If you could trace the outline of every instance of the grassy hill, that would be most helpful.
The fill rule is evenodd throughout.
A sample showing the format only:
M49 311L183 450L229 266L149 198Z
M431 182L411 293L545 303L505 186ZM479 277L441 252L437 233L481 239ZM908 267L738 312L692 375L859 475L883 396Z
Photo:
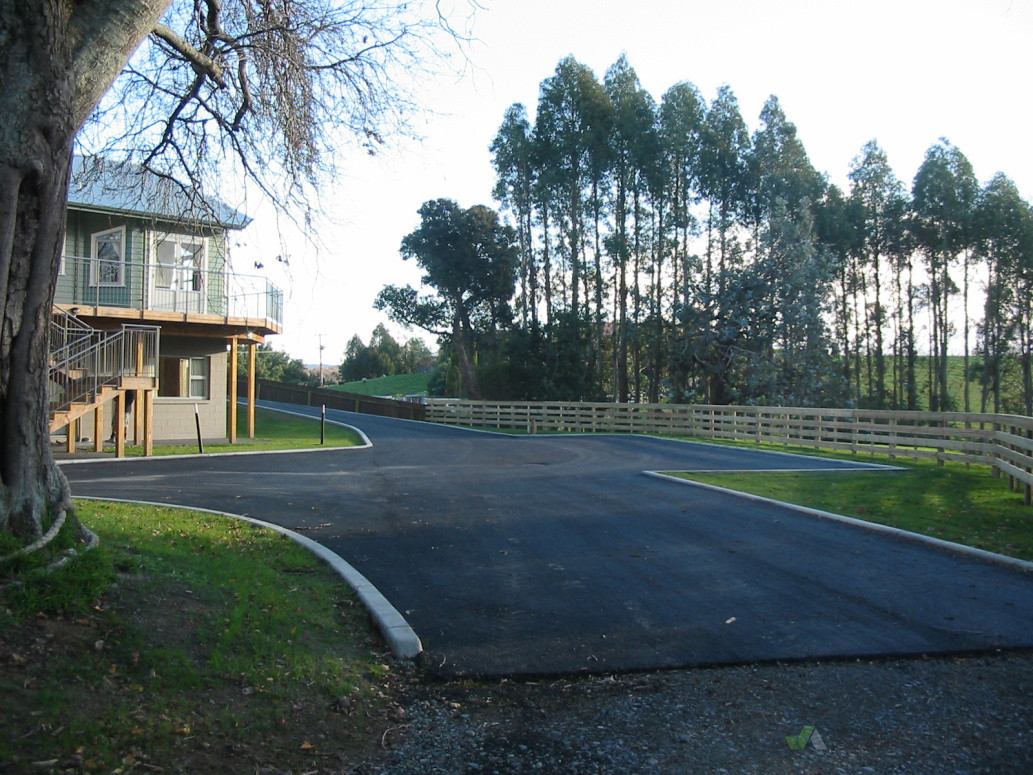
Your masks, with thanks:
M1014 360L1009 360L1002 370L1002 412L1023 413L1023 407L1019 366ZM948 356L947 368L948 372L948 390L952 400L954 410L963 411L965 407L964 400L964 388L966 380L963 356ZM929 387L932 376L929 372L931 358L927 356L918 356L916 360L916 381L919 409L929 409ZM968 380L971 411L976 412L981 411L981 397L982 393L981 380L982 359L975 355L970 357ZM892 382L892 364L887 361L887 384ZM862 371L863 384L867 389L867 373ZM993 400L991 396L986 411L993 411Z
M370 379L365 381L351 382L338 385L329 385L328 388L362 395L381 396L402 396L427 392L427 386L432 374L428 373L418 373L392 376Z

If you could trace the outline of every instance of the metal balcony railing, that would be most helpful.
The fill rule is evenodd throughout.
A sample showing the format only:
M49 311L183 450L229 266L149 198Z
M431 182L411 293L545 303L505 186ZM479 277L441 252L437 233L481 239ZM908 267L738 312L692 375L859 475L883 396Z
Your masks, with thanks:
M265 321L277 328L282 327L283 307L283 292L263 277L237 274L222 270L203 269L185 260L180 263L139 263L115 261L99 258L66 256L57 283L55 302L67 307L75 305L124 308L137 310L205 314Z

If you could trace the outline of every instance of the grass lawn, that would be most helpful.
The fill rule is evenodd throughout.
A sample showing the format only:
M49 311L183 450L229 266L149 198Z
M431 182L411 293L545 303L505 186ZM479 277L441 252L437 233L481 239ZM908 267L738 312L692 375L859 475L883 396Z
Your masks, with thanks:
M360 603L347 585L319 561L280 534L231 519L177 509L82 501L76 504L80 519L101 536L101 546L52 574L42 575L27 567L0 567L0 650L5 668L0 673L0 770L16 772L90 771L103 772L208 772L307 771L331 765L343 772L375 751L396 710L391 698L397 679Z
M432 374L428 373L410 374L369 379L364 382L360 381L326 386L330 389L339 390L361 395L380 396L401 396L413 394L426 393L428 384Z
M1027 560L1033 560L1033 508L1024 505L1023 494L1009 491L1006 478L996 478L988 468L949 463L941 467L934 461L907 462L882 456L855 456L824 451L821 456L843 459L863 459L900 466L904 470L895 472L805 473L672 473L680 477L900 528ZM737 442L729 443L754 449L762 448L811 454L807 449Z
M292 449L302 449L320 446L320 420L260 408L256 408L256 439L247 438L247 412L238 408L237 426L238 430L238 442L234 444L204 444L205 453L222 452L265 451ZM364 442L354 431L327 422L325 432L325 447L359 446ZM196 442L186 444L154 447L154 456L198 453ZM143 454L142 446L126 446L126 455L139 456Z

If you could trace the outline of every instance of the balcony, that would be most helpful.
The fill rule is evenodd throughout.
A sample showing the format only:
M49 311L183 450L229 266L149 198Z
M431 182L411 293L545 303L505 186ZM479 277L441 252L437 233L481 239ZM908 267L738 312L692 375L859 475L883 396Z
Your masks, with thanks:
M282 332L283 292L263 277L236 274L223 270L209 270L187 263L126 263L98 258L66 256L58 280L54 302L67 309L78 307L78 315L114 320L135 320L165 325L170 323L201 324L220 327L228 333L248 331L263 336Z

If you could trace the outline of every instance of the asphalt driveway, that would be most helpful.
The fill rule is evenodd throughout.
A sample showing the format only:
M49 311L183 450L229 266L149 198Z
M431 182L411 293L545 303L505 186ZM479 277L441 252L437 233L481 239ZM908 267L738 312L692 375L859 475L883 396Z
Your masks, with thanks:
M265 455L91 462L64 467L76 496L116 497L197 506L250 516L300 531L339 554L375 585L407 619L423 642L427 667L444 675L544 674L631 670L808 658L960 652L1033 647L1033 573L731 495L646 477L646 470L763 469L855 469L859 464L649 438L616 436L511 437L328 410L328 417L361 428L373 441L373 448Z

